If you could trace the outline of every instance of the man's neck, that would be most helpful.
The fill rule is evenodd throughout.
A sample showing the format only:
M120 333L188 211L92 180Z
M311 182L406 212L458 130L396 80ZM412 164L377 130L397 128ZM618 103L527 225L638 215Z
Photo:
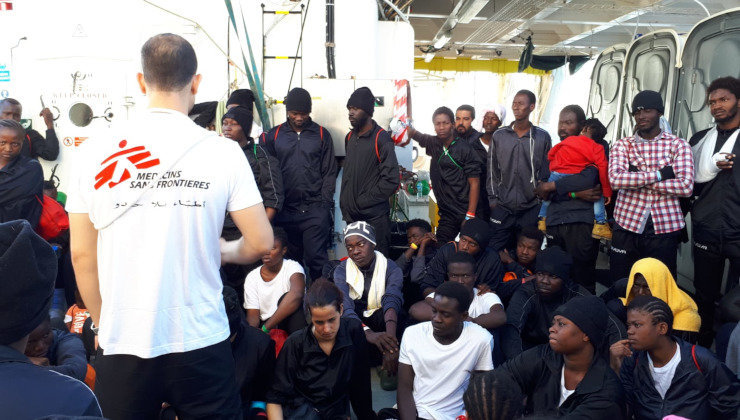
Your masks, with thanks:
M637 135L641 136L639 137L645 140L651 140L655 138L661 134L661 130L659 126L657 126L647 131L638 131Z
M451 147L450 146L454 141L454 137L452 136L450 136L446 138L439 137L445 147L447 148Z
M516 131L524 131L528 130L533 126L527 117L526 119L520 120L515 120L512 126L512 128Z
M480 138L483 143L489 146L492 139L493 132L492 131L490 132L485 132Z
M243 148L250 144L250 138L246 138L238 140L238 144L239 144L241 148Z
M295 126L290 120L288 121L291 128L292 129L297 133L301 133L303 129L304 129L306 124L305 124L302 126Z
M458 327L452 335L445 337L440 337L433 333L433 337L434 337L436 341L443 345L448 345L456 341L461 335L464 327L464 323L460 323Z
M190 98L185 96L180 92L163 92L156 91L148 93L149 104L147 108L155 108L170 109L187 115L191 107L190 102Z
M570 371L585 372L589 369L593 361L594 355L594 350L593 346L589 344L578 352L570 354L563 354L566 369Z
M359 136L363 135L369 131L373 128L373 120L370 118L368 118L364 125L357 130L357 132L358 136Z
M717 123L717 129L725 131L737 129L740 125L740 112L739 110L735 117L727 121Z
M661 341L658 347L654 349L648 351L649 354L654 366L657 367L662 367L666 365L673 357L678 350L678 346L676 342L666 336L665 336Z

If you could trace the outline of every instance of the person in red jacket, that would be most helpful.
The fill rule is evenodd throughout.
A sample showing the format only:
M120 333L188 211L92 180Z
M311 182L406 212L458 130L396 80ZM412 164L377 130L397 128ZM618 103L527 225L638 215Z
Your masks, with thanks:
M579 136L569 136L551 148L548 154L548 159L550 163L550 176L549 181L553 182L566 176L579 173L588 166L597 166L603 193L603 197L594 203L595 224L591 235L597 239L611 239L611 231L606 222L606 215L605 204L610 204L612 192L608 179L608 162L606 152L602 143L607 129L596 119L590 119ZM545 232L545 222L549 201L544 201L540 209L538 227Z

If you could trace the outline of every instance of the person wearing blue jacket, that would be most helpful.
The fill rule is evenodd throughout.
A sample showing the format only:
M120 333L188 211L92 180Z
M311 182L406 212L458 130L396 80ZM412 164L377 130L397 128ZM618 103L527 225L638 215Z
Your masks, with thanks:
M260 143L270 155L277 157L280 163L284 192L284 201L282 210L278 214L274 223L287 231L289 240L289 258L299 262L305 261L311 281L321 278L323 266L328 262L327 250L333 225L334 197L337 169L337 165L332 138L329 131L311 119L312 102L309 92L301 88L294 88L289 92L285 101L287 121L275 127L260 137Z
M79 380L84 382L88 367L85 348L81 339L76 335L66 331L52 328L49 316L31 332L25 350L25 354L34 364Z
M613 344L610 349L612 369L619 372L628 405L635 419L660 419L671 414L695 420L726 419L737 419L740 408L740 380L707 349L686 342L672 335L673 315L669 305L654 296L638 296L628 304L627 314L628 339Z

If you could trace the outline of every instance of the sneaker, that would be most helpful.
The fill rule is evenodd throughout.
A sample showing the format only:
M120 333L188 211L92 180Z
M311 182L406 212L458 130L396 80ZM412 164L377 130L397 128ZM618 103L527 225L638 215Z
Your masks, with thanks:
M544 233L546 232L546 218L542 218L541 216L538 221L538 229Z
M595 223L592 232L592 237L596 239L601 239L612 240L612 231L607 223Z

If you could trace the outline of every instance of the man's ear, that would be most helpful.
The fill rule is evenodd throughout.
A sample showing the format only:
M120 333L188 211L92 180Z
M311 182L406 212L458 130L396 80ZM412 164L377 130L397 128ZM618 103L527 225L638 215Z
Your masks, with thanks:
M191 94L196 95L198 91L200 83L202 79L202 75L198 74L196 74L195 76L194 74L191 84Z
M146 84L143 73L139 72L136 77L139 85L140 89L141 92L146 95L147 93L147 89Z
M661 335L668 335L668 326L666 322L661 322L657 324L658 333Z

